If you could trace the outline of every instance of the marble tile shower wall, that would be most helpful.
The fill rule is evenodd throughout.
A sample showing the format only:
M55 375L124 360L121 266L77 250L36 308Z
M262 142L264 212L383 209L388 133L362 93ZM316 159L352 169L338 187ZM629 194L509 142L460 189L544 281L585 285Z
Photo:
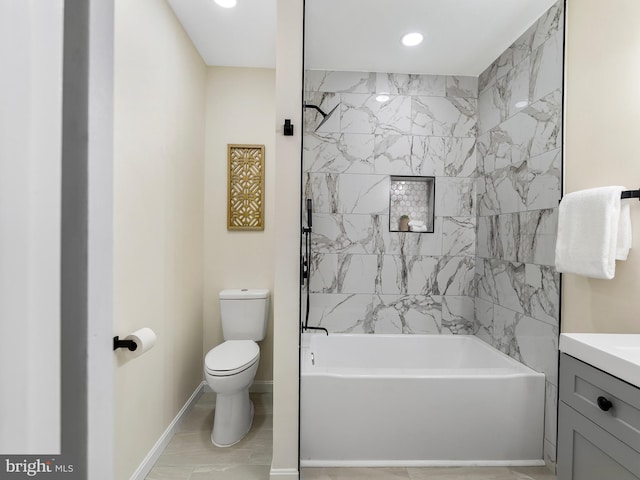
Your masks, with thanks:
M553 267L558 205L561 193L561 130L563 43L563 1L549 10L489 67L479 77L478 145L476 294L475 307L476 335L525 364L546 374L545 460L555 463L558 334L559 330L559 276Z
M305 176L304 195L313 199L314 210L310 291L311 295L309 325L322 326L334 332L401 333L474 333L474 285L476 246L476 140L478 131L477 78L348 72L306 71L305 102L319 106L325 113L337 108L318 129L322 116L314 109L306 108L303 166ZM434 233L389 232L389 205L390 175L436 176L436 196ZM382 92L390 97L381 103L375 99Z

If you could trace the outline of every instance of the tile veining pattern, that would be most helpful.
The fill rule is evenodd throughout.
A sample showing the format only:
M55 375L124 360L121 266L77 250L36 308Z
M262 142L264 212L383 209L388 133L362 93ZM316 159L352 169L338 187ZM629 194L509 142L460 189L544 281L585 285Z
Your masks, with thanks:
M303 195L314 200L310 293L309 325L322 326L333 332L474 334L546 376L545 460L555 463L559 277L553 266L558 203L560 198L563 37L563 1L557 2L477 78L468 77L321 71L305 72L305 102L320 106L326 113L339 104L335 113L316 131L323 117L314 110L306 108L303 162L304 180ZM389 175L436 176L434 234L389 232ZM379 103L375 97L384 92L390 99Z
M308 71L306 75L306 101L328 111L338 104L338 110L315 132L322 118L312 109L306 109L304 147L305 195L313 199L314 211L312 242L310 325L323 326L333 332L374 333L473 333L473 290L475 267L475 197L477 110L477 78L373 73ZM434 234L389 232L389 205L390 175L436 176ZM375 97L382 92L388 95L389 101L379 103Z
M559 275L553 268L558 204L560 199L562 79L563 57L563 2L558 2L535 23L479 76L477 163L478 167L477 194L477 232L475 324L476 335L499 349L546 376L545 460L555 463L558 334L559 330Z

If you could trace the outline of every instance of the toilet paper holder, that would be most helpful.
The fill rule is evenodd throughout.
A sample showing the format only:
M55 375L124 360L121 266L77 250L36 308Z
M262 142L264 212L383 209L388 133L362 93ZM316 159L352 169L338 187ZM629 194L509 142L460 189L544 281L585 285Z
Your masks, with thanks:
M138 347L137 343L133 340L120 340L118 335L113 338L113 350L116 350L120 348L126 348L131 351L135 351Z

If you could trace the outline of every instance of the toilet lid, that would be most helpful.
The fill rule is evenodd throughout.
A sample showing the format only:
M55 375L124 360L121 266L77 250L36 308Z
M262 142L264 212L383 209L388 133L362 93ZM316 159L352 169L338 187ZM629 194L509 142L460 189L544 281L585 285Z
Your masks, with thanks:
M229 375L243 370L257 361L259 354L259 348L256 342L249 340L228 340L217 346L208 352L205 358L205 367L210 373L221 375Z

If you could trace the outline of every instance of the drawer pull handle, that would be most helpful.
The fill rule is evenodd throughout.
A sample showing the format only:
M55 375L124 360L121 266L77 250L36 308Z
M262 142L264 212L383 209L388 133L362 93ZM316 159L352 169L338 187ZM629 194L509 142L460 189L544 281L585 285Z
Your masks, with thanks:
M607 411L611 409L613 405L612 402L605 397L600 395L597 399L597 403L599 408L604 411Z

